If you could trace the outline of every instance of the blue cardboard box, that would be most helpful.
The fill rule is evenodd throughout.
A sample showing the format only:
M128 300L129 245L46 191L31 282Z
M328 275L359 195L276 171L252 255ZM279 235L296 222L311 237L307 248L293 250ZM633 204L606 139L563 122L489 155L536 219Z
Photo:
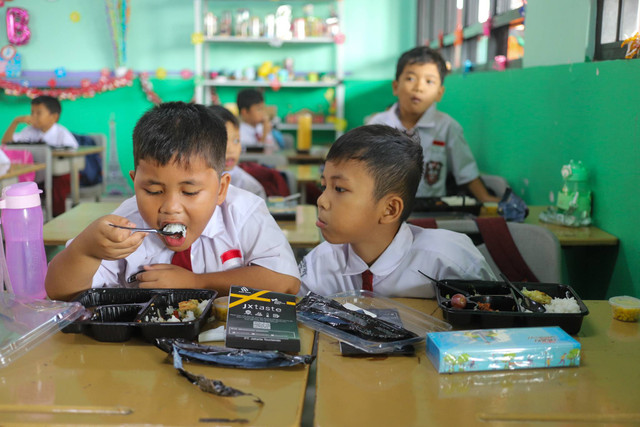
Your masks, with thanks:
M541 368L579 366L581 345L561 328L555 326L547 327L492 329L439 332L428 333L426 343L427 355L439 373L444 373Z

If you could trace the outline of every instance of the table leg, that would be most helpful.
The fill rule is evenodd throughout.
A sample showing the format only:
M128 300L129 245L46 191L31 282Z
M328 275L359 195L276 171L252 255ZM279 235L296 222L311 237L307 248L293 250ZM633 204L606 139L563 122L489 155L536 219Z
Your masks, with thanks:
M70 172L71 176L70 178L72 201L72 206L78 205L80 200L79 191L79 173L78 162L76 162L74 157L69 157L70 167Z

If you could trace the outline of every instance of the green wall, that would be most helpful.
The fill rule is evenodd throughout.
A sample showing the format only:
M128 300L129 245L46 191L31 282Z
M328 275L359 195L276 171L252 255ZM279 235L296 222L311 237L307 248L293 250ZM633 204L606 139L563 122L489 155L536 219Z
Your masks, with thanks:
M447 77L445 95L440 107L460 121L482 171L503 175L528 204L549 204L548 195L561 187L560 167L571 159L580 159L591 169L594 194L594 221L596 225L620 238L620 247L608 290L609 295L625 293L640 296L640 225L634 220L640 160L640 139L638 109L640 93L637 89L640 60L529 67L501 72L481 72ZM391 86L397 56L414 45L416 2L411 0L362 0L344 0L346 94L346 117L351 128L360 125L368 114L382 110L394 101ZM30 43L20 48L25 70L49 70L63 65L69 71L96 71L104 67L113 68L113 57L102 2L33 0L9 5L30 10L32 34ZM129 64L135 71L152 71L159 67L175 72L185 68L193 69L194 51L189 39L194 26L191 1L157 0L131 0L131 20L129 38ZM538 0L528 5L525 65L567 64L589 55L592 32L583 19L593 19L594 0L569 0L565 2ZM63 101L62 123L75 132L109 132L108 122L112 114L116 122L118 150L123 173L132 168L131 133L136 121L150 106L136 80L132 86L78 101ZM304 106L314 109L325 108L322 90L299 91L283 90L279 93L267 92L267 101L278 105L282 113ZM156 91L163 100L191 100L194 81L181 79L173 74L165 80L152 79ZM565 254L570 266L568 273L578 286L583 279L574 273L588 263L590 267L608 269L613 263L611 254ZM14 116L29 112L29 100L0 94L0 128L6 128ZM582 24L551 26L560 18L580 16ZM247 52L239 53L226 54L228 63L238 60L255 61ZM321 50L317 57L305 55L298 65L325 60ZM220 90L222 101L233 100L234 90ZM75 25L68 19L73 10L81 13L81 21ZM272 52L275 59L297 52L283 49ZM592 286L607 286L610 278L605 274L601 284L591 277ZM6 34L0 28L0 45L6 45ZM577 32L581 35L565 39L571 43L559 43L564 37Z

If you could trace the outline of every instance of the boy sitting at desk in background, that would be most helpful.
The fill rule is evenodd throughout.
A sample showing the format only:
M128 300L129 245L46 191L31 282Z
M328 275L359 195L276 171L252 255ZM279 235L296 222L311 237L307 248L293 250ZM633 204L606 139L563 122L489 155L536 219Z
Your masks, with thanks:
M423 169L423 158L421 146L399 130L383 125L370 125L353 129L342 136L330 147L321 180L324 190L318 200L318 226L326 240L306 255L299 265L302 284L298 295L303 295L310 291L323 295L363 289L391 297L410 297L431 298L435 297L434 284L417 270L435 279L463 279L496 280L483 256L466 235L442 229L426 229L407 224Z
M245 89L238 92L236 101L241 120L240 127L240 141L243 147L276 147L275 141L271 132L272 126L266 110L265 102L262 93L254 89Z
M225 171L231 176L231 184L257 195L266 201L267 196L264 188L258 180L238 166L239 159L242 149L239 137L239 123L237 118L228 110L224 107L219 105L214 105L209 107L211 110L225 125L227 133L227 141L225 161Z
M135 171L129 172L134 184L135 196L127 200L110 215L97 219L73 240L50 262L45 283L48 295L53 299L68 299L90 287L204 288L217 290L221 295L227 295L230 285L241 285L295 294L299 288L298 272L295 259L289 243L268 210L263 200L253 194L229 185L230 177L223 173L227 136L224 124L206 106L172 102L156 106L142 116L134 128L133 141ZM112 225L161 229L168 224L184 225L184 234L165 236L116 228Z
M384 124L400 129L411 135L417 135L422 146L425 158L425 172L417 191L417 197L439 197L446 196L446 180L449 173L453 175L458 186L466 185L471 194L481 202L499 202L500 198L490 195L479 176L479 171L472 153L465 139L461 125L447 114L437 110L436 103L441 100L445 89L443 85L447 70L446 63L439 53L427 47L421 46L412 49L402 54L397 63L396 78L392 83L393 93L397 98L397 102L387 111L376 114L369 120L368 124Z
M54 148L63 149L78 149L78 143L70 131L58 123L61 113L61 105L57 98L49 96L38 96L31 101L31 114L16 117L6 130L2 138L2 144L17 143L33 143L42 142ZM52 217L65 212L65 201L70 192L70 174L52 176ZM17 127L21 123L28 124L22 131L16 132Z

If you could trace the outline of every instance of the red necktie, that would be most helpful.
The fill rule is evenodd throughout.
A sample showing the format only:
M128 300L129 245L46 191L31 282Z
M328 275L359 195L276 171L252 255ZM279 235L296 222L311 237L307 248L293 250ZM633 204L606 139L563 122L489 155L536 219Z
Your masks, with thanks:
M362 273L362 290L373 291L372 285L373 281L373 273L369 270L367 270Z
M170 263L174 265L190 270L188 271L192 271L192 267L190 255L190 247L185 250L180 252L175 252Z

